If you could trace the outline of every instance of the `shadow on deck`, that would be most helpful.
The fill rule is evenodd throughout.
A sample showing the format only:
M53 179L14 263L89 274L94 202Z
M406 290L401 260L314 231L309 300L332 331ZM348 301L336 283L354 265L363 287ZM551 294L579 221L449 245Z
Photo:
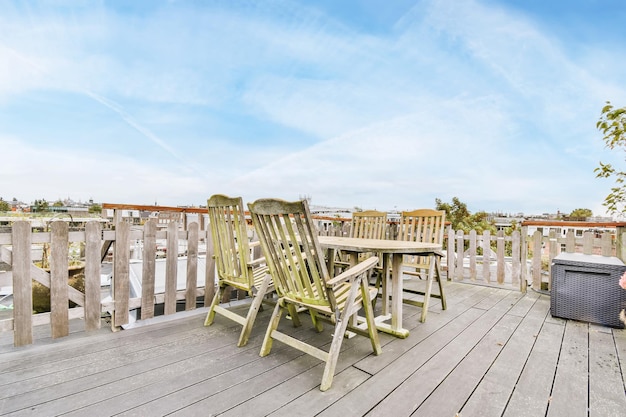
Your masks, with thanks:
M404 325L412 332L406 340L380 333L384 354L373 357L368 339L357 337L344 341L332 388L325 393L318 390L323 370L322 362L276 342L270 356L259 358L260 346L271 310L260 312L248 346L236 348L240 328L219 315L211 327L203 327L205 308L174 320L156 319L153 324L113 333L107 327L91 335L80 331L60 340L39 337L33 345L16 349L5 339L0 339L0 415L83 415L88 416L145 415L336 416L465 416L623 416L626 409L624 379L626 360L626 331L550 317L548 296L530 292L525 295L515 291L447 282L448 310L442 311L437 300L433 300L426 323L418 323L420 308L405 305ZM281 326L295 336L323 347L330 342L330 330L317 334L304 316L302 327L295 329L284 319Z

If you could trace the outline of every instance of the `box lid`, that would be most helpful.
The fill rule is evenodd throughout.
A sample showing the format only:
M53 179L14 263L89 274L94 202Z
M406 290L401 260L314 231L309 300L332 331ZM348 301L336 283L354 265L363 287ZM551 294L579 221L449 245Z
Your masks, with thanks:
M562 253L553 258L553 262L555 261L559 261L559 263L567 263L571 262L580 263L591 263L609 265L624 266L624 264L619 258L611 256L611 257L604 256L598 255L589 255L578 253Z

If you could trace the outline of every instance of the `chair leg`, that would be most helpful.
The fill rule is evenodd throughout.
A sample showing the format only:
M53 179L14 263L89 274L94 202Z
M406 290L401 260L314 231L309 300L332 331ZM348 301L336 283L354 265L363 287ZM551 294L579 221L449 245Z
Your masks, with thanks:
M331 386L342 342L349 323L352 317L359 309L354 307L356 296L366 277L361 276L358 282L353 282L345 302L345 307L335 325L335 329L333 335L333 339L328 354L320 388L321 391L325 391ZM368 297L368 305L369 303L369 295ZM365 302L362 299L362 304Z
M278 326L282 313L283 307L280 305L284 302L279 299L276 304L271 318L269 322L260 352L260 356L266 356L270 353L272 346L273 339L272 338L272 332L276 330Z
M366 282L362 281L361 284L361 291L363 302L363 307L365 311L365 315L368 328L368 332L369 336L372 346L375 355L380 355L382 352L377 328L375 326L374 315L373 308L371 308L370 298L368 286Z
M271 275L267 274L264 279L261 286L255 295L250 307L243 326L237 346L240 347L245 346L247 343L258 312L262 304L263 299L268 290L271 279Z
M382 285L382 273L381 273L377 271L376 274L376 278L375 287L377 290L377 296L372 299L371 302L372 309L375 309L376 307L378 297L378 293L380 293ZM368 282L369 284L369 280L368 278Z
M215 308L219 303L221 298L222 298L224 291L224 287L220 285L219 284L218 289L218 290L215 294L211 303L209 311L207 314L204 324L204 326L209 326L213 323L215 316Z
M333 334L332 341L328 354L328 358L326 362L322 379L320 386L320 391L326 391L331 387L341 346L348 324L350 317L343 315L335 325L335 330ZM349 310L349 307L345 308Z
M294 305L288 303L287 307L288 313L292 320L293 326L294 327L300 327L301 325L301 321L300 321L297 309Z
M310 314L313 325L317 332L320 333L323 331L323 323L318 318L317 312L312 309L309 309L309 314Z

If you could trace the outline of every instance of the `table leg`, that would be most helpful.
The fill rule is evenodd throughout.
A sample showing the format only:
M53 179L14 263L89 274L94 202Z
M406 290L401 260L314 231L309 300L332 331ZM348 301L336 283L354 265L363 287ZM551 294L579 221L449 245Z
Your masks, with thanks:
M391 300L391 330L395 332L401 330L402 322L402 294L403 296L402 288L403 284L402 275L402 255L398 254L392 254L392 272L393 270L392 278L391 293L392 291Z
M334 276L335 270L334 272L335 264L335 259L337 251L338 250L330 248L328 249L327 250L327 255L326 253L327 258L326 263L327 261L327 269L328 273L332 276Z
M383 306L388 305L387 296L391 291L391 314L387 313L376 317L375 320L376 326L379 331L387 333L400 338L405 338L409 336L409 331L402 327L402 287L403 283L402 278L402 254L390 254L392 267L391 282L391 286L389 286L389 268L386 269L385 276L385 283L382 283L386 289L383 296ZM390 319L391 323L387 322Z
M436 261L437 263L436 256L433 254L430 255L429 270L427 280L422 309L420 320L421 323L425 322L429 306L430 297L432 290L432 285L435 275Z
M390 254L382 254L382 275L381 279L382 295L382 304L381 315L385 316L389 315L389 309L390 287Z
M358 262L358 253L356 252L349 252L348 255L350 267L355 266ZM358 326L358 312L355 312L349 319L350 325L354 327ZM353 332L347 331L346 334L349 339L355 335Z

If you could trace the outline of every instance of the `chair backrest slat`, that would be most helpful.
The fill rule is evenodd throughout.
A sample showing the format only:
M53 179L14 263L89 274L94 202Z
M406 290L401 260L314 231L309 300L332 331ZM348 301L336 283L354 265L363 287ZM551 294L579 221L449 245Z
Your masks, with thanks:
M444 232L445 212L431 209L418 209L411 211L403 211L401 214L397 239L400 240L442 244ZM426 256L403 256L404 263L412 265L420 269L427 268L430 264L430 257Z
M273 277L277 292L282 296L303 300L320 305L332 305L333 301L326 288L325 283L329 278L324 259L306 201L290 202L273 199L261 199L249 204L251 216L265 254L268 266Z
M370 211L356 212L352 214L350 237L361 238L384 239L387 222L387 213L374 210L368 210Z
M432 243L437 243L441 244L443 242L445 215L445 211L429 209L420 209L412 211L405 211L401 213L401 217L398 234L398 240L423 242Z
M313 226L306 202L304 205L304 211L302 216L298 215L294 216L299 236L304 249L302 253L299 253L300 258L304 265L306 265L306 269L302 271L303 275L309 274L303 278L303 282L307 285L307 289L311 295L314 295L313 288L319 294L325 293L324 281L328 276L325 267L326 267L317 238L317 233ZM303 253L307 255L305 259Z

